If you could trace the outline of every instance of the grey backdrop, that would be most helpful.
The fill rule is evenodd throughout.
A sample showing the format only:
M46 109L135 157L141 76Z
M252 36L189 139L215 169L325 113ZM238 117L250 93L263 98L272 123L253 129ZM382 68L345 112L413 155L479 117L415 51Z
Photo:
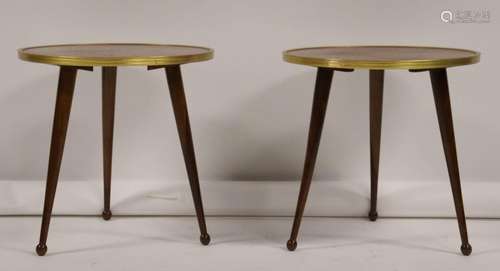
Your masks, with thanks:
M425 45L459 47L478 50L482 53L481 64L449 69L449 77L461 174L465 186L482 183L477 194L466 197L467 203L490 200L479 196L498 187L500 158L498 137L500 133L498 77L499 45L498 1L228 1L13 1L3 4L0 13L1 40L0 47L0 179L9 195L23 195L23 182L32 180L37 197L41 197L47 162L58 69L53 66L23 62L17 59L16 49L23 46L57 43L100 42L139 42L189 44L214 47L215 57L212 61L182 66L200 175L205 187L211 182L226 181L232 185L239 180L245 187L233 192L247 199L251 213L259 214L260 205L254 205L264 196L252 190L251 186L289 180L291 189L272 190L277 201L286 197L287 213L294 208L304 156L315 74L315 68L284 63L281 58L282 50L289 48L324 45L377 44ZM118 80L113 179L113 189L122 190L127 180L135 186L154 181L165 183L186 178L164 74L160 71L147 71L143 68L119 68ZM448 182L428 74L389 70L386 74L380 172L381 183L439 183L446 189ZM368 81L367 70L351 73L335 73L334 81L314 179L332 182L359 182L366 205L369 185ZM101 174L100 69L93 72L79 72L61 175L62 182L83 181L94 187L100 186ZM452 24L441 22L440 13L444 10L488 10L492 14L490 23ZM22 203L28 200L21 196L0 205L3 213L22 213L31 208L40 210L42 202ZM400 196L402 200L418 192L407 189ZM450 190L444 190L444 202L451 205ZM500 209L495 207L482 215L495 216ZM212 213L225 214L224 210L208 206ZM92 200L99 202L101 196L97 191ZM206 198L216 197L207 189ZM66 192L58 191L58 198ZM80 212L76 206L71 212Z

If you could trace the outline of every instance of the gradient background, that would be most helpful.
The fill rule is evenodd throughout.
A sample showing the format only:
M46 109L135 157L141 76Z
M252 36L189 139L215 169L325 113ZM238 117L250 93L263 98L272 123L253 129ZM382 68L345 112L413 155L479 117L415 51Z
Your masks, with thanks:
M213 61L186 65L182 67L205 207L208 214L227 215L291 215L295 207L305 151L315 76L315 68L284 63L281 58L282 51L289 48L325 45L380 44L444 46L472 49L481 52L481 64L452 68L448 72L458 151L467 215L479 217L500 217L499 154L500 116L498 82L499 45L498 1L228 1L53 1L17 1L4 4L0 12L1 43L0 128L0 214L35 214L41 212L58 72L57 67L20 61L15 54L18 47L59 43L128 42L168 43L208 46L216 50ZM165 77L161 70L148 72L142 68L119 68L118 77L113 168L112 209L115 214L193 214L193 209ZM381 150L379 216L454 216L452 200L428 73L410 73L406 71L387 71L386 75ZM368 212L369 186L368 71L360 70L353 73L335 73L325 125L306 215L361 216ZM79 71L54 212L64 214L100 214L102 202L102 160L100 68L92 72ZM490 10L490 23L453 24L441 22L440 13L444 10Z

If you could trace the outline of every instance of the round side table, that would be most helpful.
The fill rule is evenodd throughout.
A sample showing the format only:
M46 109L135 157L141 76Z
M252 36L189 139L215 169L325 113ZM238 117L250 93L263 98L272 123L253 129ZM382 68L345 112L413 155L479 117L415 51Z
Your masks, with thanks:
M382 113L384 70L389 69L404 69L414 72L429 71L441 135L452 191L462 244L461 250L464 255L470 255L472 249L468 240L458 166L446 68L450 67L478 63L480 57L478 52L460 49L429 47L388 46L336 46L332 47L324 47L304 48L288 50L282 54L285 61L292 63L317 67L317 74L305 161L298 200L295 216L290 238L287 243L287 248L292 251L296 249L298 232L313 174L315 162L317 156L330 89L334 71L351 72L355 69L369 69L370 111L370 153L371 175L371 199L368 217L372 221L377 220L377 194L380 144Z
M60 66L57 94L53 124L43 214L39 244L35 247L37 254L41 256L45 255L47 248L46 244L49 226L62 158L77 73L78 69L92 71L94 66L102 66L102 105L103 139L104 195L104 210L102 215L105 220L111 219L110 202L113 136L117 66L145 66L149 70L161 68L165 69L177 127L199 225L201 233L200 240L202 244L208 245L210 241L205 221L193 144L180 66L182 64L210 60L213 56L213 50L208 48L192 46L176 45L138 44L67 44L24 48L18 50L18 57L23 60Z

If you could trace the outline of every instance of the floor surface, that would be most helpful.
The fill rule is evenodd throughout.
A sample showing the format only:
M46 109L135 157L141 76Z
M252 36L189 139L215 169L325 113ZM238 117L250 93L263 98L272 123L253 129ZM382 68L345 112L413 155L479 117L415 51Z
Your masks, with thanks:
M201 245L198 240L199 235L195 217L115 217L108 221L104 221L97 217L53 217L49 234L47 255L43 257L36 256L34 249L39 235L40 217L0 217L0 270L173 270L260 270L455 270L500 270L500 220L468 220L469 234L473 251L470 257L461 256L458 226L454 219L379 219L376 223L359 218L304 218L296 252L286 251L285 245L291 226L292 218L211 217L206 220L213 242L207 247Z

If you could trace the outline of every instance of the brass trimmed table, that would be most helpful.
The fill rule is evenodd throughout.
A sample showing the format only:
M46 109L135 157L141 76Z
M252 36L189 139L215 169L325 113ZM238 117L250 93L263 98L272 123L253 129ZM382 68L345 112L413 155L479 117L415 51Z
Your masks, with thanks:
M37 255L44 256L47 250L46 242L63 153L75 84L77 71L82 70L92 71L94 66L102 66L102 100L103 146L104 190L104 209L102 215L105 220L109 220L112 215L110 208L111 178L114 118L117 66L146 66L148 70L161 68L165 70L178 132L201 234L199 239L203 245L209 245L210 237L207 231L202 202L194 149L193 144L186 101L180 67L181 64L210 60L213 56L213 50L205 47L178 45L144 44L64 44L24 48L18 50L18 57L23 60L60 66L59 78L52 132L46 187L41 230L39 243L36 248Z
M459 173L446 68L477 63L480 58L480 54L474 51L461 49L432 47L392 46L331 46L294 49L285 51L282 56L286 62L317 67L317 72L306 154L296 212L290 238L287 243L287 247L291 252L297 248L297 237L307 198L312 178L317 155L334 71L351 72L355 69L369 69L370 115L370 147L371 191L370 210L368 216L371 221L375 221L378 217L377 210L377 197L379 157L382 114L384 70L389 69L404 69L413 72L429 71L443 146L451 185L462 244L460 249L464 255L471 255L472 249L468 240Z

